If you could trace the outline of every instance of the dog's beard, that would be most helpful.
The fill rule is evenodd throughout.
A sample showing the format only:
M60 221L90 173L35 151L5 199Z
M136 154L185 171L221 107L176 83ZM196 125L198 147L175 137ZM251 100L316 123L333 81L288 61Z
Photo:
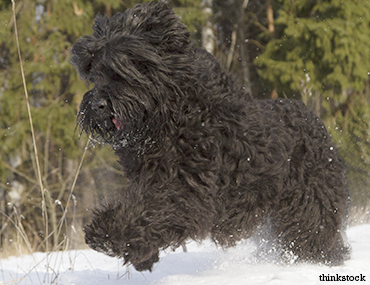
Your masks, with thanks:
M114 149L125 147L129 144L140 144L140 140L148 140L148 133L149 129L148 124L148 113L143 102L136 96L122 96L122 94L115 94L116 90L103 90L103 88L98 91L92 90L85 95L80 107L77 118L77 124L80 128L81 133L84 132L89 135L92 142L112 145ZM101 97L107 103L103 111L99 110L94 110L93 103ZM95 95L99 92L99 96Z
M77 123L80 128L81 133L84 132L88 134L92 140L92 141L97 143L112 144L115 142L122 141L122 133L125 125L125 121L123 119L111 112L107 114L96 114L91 108L90 103L85 106L81 106L81 107L78 113Z

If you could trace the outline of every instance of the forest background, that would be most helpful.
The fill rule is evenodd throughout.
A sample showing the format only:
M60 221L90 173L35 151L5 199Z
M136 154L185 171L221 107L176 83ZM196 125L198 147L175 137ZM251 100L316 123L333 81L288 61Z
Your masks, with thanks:
M125 10L142 1L126 0L28 0L16 1L14 7L10 0L0 0L0 257L14 254L84 247L82 227L89 220L91 209L109 193L117 192L125 183L115 157L109 147L93 146L85 135L80 136L75 126L78 107L83 95L88 89L87 84L80 79L69 61L71 48L76 39L92 32L93 19L97 13L111 15ZM352 200L349 212L349 225L369 222L370 198L370 40L370 2L363 0L172 0L171 5L191 31L194 45L205 48L219 59L224 68L237 75L246 90L261 99L291 98L304 101L322 118L338 146L340 157L346 163L349 188ZM29 98L25 97L16 43L15 24L18 30L25 80ZM27 100L31 109L34 141L27 108Z

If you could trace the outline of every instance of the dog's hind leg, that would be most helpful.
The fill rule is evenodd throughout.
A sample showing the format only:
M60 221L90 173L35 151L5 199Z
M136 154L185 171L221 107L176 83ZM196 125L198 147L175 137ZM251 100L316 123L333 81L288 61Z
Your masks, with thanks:
M275 233L278 237L278 241L285 252L289 252L296 261L306 261L331 265L337 265L342 264L349 254L349 249L344 243L342 235L342 231L344 230L348 203L348 192L346 186L344 167L337 157L333 154L331 158L324 158L326 161L305 169L299 181L291 181L284 192L281 200L277 207L273 220L275 227Z

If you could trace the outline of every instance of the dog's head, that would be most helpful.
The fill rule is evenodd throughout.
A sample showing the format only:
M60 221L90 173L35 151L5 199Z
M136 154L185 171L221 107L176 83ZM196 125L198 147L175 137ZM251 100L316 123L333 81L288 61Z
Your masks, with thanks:
M183 63L187 53L191 50L188 31L185 26L168 6L167 1L162 0L143 4L139 4L121 14L119 13L110 18L97 15L93 27L93 35L85 36L79 39L73 47L71 62L77 70L81 78L95 86L85 94L80 106L77 122L81 129L91 135L96 139L117 146L124 146L128 140L136 140L147 132L167 120L166 114L181 92L172 76L176 73L178 65Z

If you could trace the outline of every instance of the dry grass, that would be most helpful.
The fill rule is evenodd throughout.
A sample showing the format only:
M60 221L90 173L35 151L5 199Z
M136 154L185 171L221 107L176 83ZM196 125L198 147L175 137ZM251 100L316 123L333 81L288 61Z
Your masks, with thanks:
M46 283L52 284L56 283L58 275L58 266L50 264L51 256L60 254L60 252L69 249L70 237L64 234L64 229L70 227L72 235L75 233L73 219L71 224L67 224L67 214L72 205L73 207L73 213L76 208L76 200L73 194L80 171L86 154L87 144L80 160L77 170L74 175L73 181L69 191L69 195L64 206L59 200L53 202L49 190L44 186L42 173L40 166L40 160L36 142L37 141L35 133L27 87L24 71L18 34L16 15L15 1L12 0L13 20L17 49L25 96L32 139L33 151L36 179L41 199L41 212L44 229L43 228L44 236L41 242L46 250L47 272L42 276L38 273L36 268L39 263L44 261L35 260L34 252L34 248L31 243L29 235L30 229L25 229L23 221L26 218L18 212L17 207L13 205L11 214L7 215L5 212L0 212L6 219L0 229L0 236L7 229L12 226L15 230L16 234L16 239L11 242L5 253L12 253L16 252L20 254L25 253L32 255L34 266L32 270L19 279L12 279L12 281L1 283L0 285L7 284L18 284L26 278L29 273L35 272L41 285ZM60 206L62 211L62 216L56 221L56 215L49 216L49 213L55 213L55 208ZM53 227L49 228L50 223ZM37 236L36 232L33 236Z

